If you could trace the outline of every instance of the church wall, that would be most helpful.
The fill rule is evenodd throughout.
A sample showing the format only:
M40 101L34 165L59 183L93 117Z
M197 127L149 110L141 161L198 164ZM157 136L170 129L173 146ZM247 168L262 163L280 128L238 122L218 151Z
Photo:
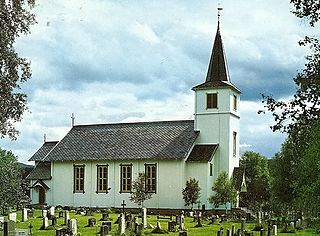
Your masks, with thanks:
M137 204L132 203L129 199L131 193L120 193L120 164L132 164L133 172L133 180L137 177L139 172L144 172L144 163L152 164L157 163L157 189L156 194L153 194L152 199L145 201L144 206L152 208L175 208L179 209L184 207L184 203L181 191L185 184L184 169L184 160L157 161L153 160L139 160L137 161L112 161L98 162L94 161L80 162L75 163L79 165L85 164L85 180L84 193L73 193L73 162L53 162L52 167L52 184L54 191L52 194L52 201L48 202L49 205L85 206L96 207L120 207L123 200L125 199L126 207L138 207ZM112 189L107 193L96 193L97 179L97 171L96 166L97 164L104 165L108 164L108 187Z

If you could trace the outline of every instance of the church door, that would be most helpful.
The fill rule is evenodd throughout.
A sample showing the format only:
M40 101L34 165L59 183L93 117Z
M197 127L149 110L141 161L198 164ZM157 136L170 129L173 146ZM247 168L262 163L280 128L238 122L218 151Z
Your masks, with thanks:
M39 204L44 204L45 202L45 189L41 187L38 188L39 194Z

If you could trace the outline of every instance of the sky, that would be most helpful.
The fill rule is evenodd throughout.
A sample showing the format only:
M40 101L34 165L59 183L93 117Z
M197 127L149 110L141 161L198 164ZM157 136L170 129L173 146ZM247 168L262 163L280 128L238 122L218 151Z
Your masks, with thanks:
M32 78L23 85L22 89L28 96L29 111L24 114L22 122L15 125L20 132L18 140L0 139L0 147L11 151L18 156L19 161L24 163L42 146L45 133L47 141L60 141L71 128L71 114L75 113L75 124L86 124L166 120L193 119L194 107L194 95L191 87L204 82L217 26L217 10L218 2L214 0L163 0L159 1L147 0L132 1L124 0L58 0L54 1L38 0L34 10L38 23L31 27L31 34L19 38L15 46L20 55L30 60L33 74ZM244 1L220 0L222 9L220 27L231 80L242 91L240 107L240 151L256 151L269 158L279 151L285 138L284 134L271 132L270 126L274 123L270 114L258 115L257 111L263 109L261 94L273 95L277 99L289 100L295 90L293 77L303 69L308 50L297 43L306 35L320 35L316 28L310 28L308 23L297 18L290 12L291 8L288 0L250 0Z

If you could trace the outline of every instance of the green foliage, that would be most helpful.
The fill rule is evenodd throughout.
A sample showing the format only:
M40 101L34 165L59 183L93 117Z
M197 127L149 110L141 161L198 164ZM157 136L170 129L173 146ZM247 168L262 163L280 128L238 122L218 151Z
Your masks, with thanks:
M244 193L241 197L241 201L243 205L253 210L257 210L258 211L263 210L267 210L265 208L269 205L270 195L270 176L268 162L267 158L263 156L258 153L250 151L246 151L242 156L240 160L240 167L245 170L245 175L247 187L247 193Z
M151 193L146 190L145 178L145 174L146 173L142 172L138 174L138 176L134 182L133 180L132 186L132 190L130 198L130 202L131 201L137 204L138 204L139 207L143 207L143 204L145 200L151 199L153 193Z
M193 208L193 204L196 204L198 201L200 197L200 193L201 189L199 185L199 181L194 178L190 178L190 179L186 181L186 186L182 191L183 198L185 202L185 206L190 206L191 204L191 209Z
M320 16L320 5L319 0L312 0L314 1L306 0L290 0L290 3L293 4L294 8L294 10L292 11L297 17L302 18L306 18L309 22L311 26L315 26L313 25L319 20Z
M18 165L17 159L11 151L7 151L0 149L0 204L0 208L4 214L11 207L19 207L28 204L29 200L25 192L27 187L26 183L22 181L21 176L21 171Z
M25 58L19 57L18 53L15 50L14 45L16 38L23 34L28 34L30 31L30 25L35 24L35 16L28 10L34 6L34 1L30 0L29 1L23 0L18 1L14 0L9 0L0 2L0 23L1 27L0 42L0 121L0 137L8 136L12 139L16 138L18 131L13 127L14 122L21 121L23 112L28 108L26 107L27 99L26 94L18 92L21 87L21 84L31 78L31 74L30 63Z
M230 180L226 171L222 171L216 180L213 185L212 190L214 193L210 196L209 201L212 204L216 207L220 205L225 205L227 209L227 203L229 202L231 203L235 201L237 193L233 185L231 180Z

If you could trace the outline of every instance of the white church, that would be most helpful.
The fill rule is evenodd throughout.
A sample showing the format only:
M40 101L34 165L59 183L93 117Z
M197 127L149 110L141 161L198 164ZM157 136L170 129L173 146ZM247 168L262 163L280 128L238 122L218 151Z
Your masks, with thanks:
M182 192L187 180L192 177L198 180L201 188L200 204L211 210L213 206L207 201L212 193L211 188L220 171L226 171L231 178L235 168L239 166L239 104L241 92L230 80L218 22L218 26L206 77L204 82L192 88L195 95L195 103L194 120L165 121L153 122L98 124L73 126L62 140L55 142L45 142L29 161L35 161L35 168L27 178L31 183L31 196L33 204L42 204L81 207L111 207L120 208L124 199L128 208L135 208L139 207L129 200L132 184L140 172L144 172L146 176L146 190L153 193L152 198L144 203L144 207L158 209L185 209Z

